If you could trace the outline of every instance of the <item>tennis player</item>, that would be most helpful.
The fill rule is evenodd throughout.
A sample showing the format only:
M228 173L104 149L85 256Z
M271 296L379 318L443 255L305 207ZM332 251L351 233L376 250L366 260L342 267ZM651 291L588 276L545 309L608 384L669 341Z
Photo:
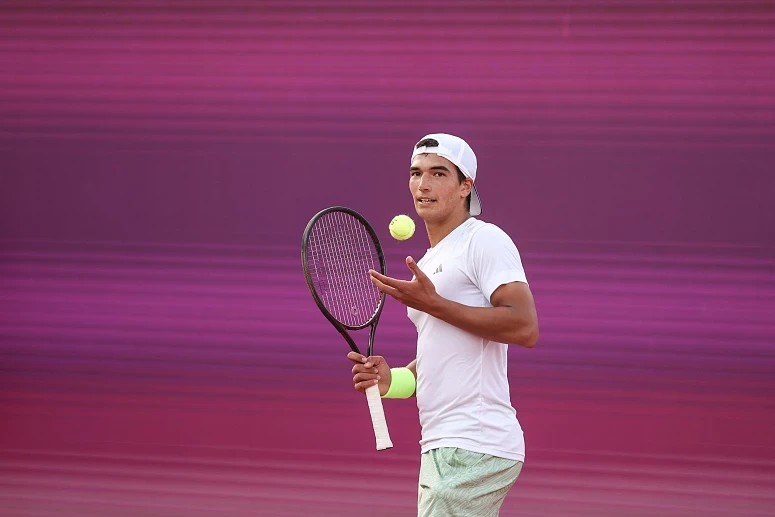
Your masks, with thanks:
M352 351L347 357L356 363L353 369L355 388L363 393L368 386L378 384L383 398L408 398L416 395L422 429L418 508L419 517L464 516L497 516L506 495L521 471L525 454L523 433L510 399L507 371L508 344L532 348L538 340L537 313L518 251L511 238L497 226L474 218L481 213L481 201L474 185L478 162L472 148L461 138L447 134L430 134L418 142L412 152L409 185L417 214L424 221L431 247L417 263L410 256L405 261L414 278L406 281L370 272L373 283L381 290L407 306L408 316L418 329L417 358L404 368L390 368L382 356L365 357Z

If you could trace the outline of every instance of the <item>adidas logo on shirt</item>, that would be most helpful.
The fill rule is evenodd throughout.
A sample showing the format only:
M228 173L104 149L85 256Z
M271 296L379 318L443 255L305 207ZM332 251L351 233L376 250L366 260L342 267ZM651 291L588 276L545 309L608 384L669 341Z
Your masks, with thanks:
M439 264L433 273L434 274L443 272L442 271L442 264Z

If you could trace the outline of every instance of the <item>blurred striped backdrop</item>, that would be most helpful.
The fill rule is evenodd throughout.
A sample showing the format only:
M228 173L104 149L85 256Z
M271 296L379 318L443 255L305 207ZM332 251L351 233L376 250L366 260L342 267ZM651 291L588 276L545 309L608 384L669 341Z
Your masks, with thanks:
M405 173L412 144L429 131L448 131L466 137L479 155L483 218L509 231L520 249L539 308L542 337L537 349L510 351L511 396L526 434L527 464L500 514L527 516L775 516L775 161L775 6L772 2L642 1L535 2L85 1L4 1L0 15L0 516L179 516L412 515L415 510L420 432L413 400L385 402L395 449L377 454L364 400L352 391L345 344L312 303L301 273L298 247L304 225L320 208L341 203L363 212L377 227L389 254L389 273L406 278L402 258L422 255L428 244L421 233L404 244L390 240L386 225L394 214L411 211ZM412 360L415 334L404 308L390 299L377 334L377 350L396 366Z

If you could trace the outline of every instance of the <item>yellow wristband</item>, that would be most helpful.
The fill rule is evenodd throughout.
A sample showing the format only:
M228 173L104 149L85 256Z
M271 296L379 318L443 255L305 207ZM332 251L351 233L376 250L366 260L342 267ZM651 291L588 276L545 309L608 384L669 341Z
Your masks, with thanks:
M408 368L402 367L404 368L391 368L391 383L389 389L383 398L394 398L403 399L411 397L415 393L416 385L416 379L413 373Z

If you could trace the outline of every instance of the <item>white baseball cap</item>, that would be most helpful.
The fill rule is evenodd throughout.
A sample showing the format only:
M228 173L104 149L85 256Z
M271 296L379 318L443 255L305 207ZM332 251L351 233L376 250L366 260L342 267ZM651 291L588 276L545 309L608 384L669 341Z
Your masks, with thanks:
M414 148L411 159L420 154L436 154L448 160L458 167L465 177L472 179L475 183L477 168L477 159L471 147L462 139L456 136L448 134L439 133L425 135L420 141L427 139L433 139L438 141L439 145L434 147L422 146L418 148ZM470 215L476 216L481 214L481 202L476 188L474 184L471 194Z

